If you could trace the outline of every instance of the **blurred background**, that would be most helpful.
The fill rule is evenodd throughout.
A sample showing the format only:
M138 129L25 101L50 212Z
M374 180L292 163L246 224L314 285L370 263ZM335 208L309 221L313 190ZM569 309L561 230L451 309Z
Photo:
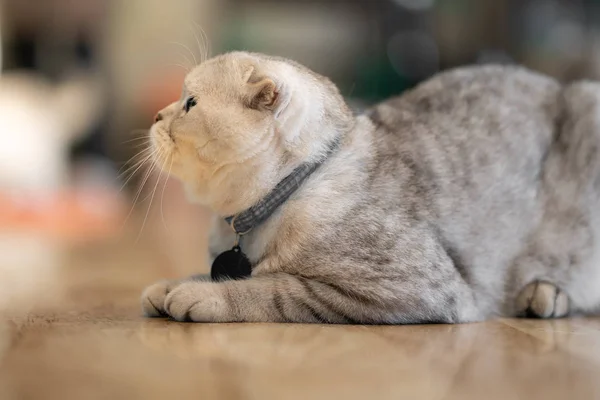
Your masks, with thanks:
M398 94L441 70L460 65L478 63L520 63L565 81L586 78L600 79L600 0L175 0L0 0L0 270L4 278L0 291L17 295L34 286L33 279L46 284L55 276L48 272L80 252L85 252L87 267L101 269L110 255L126 266L127 254L138 251L159 276L179 276L206 268L205 247L208 211L187 204L178 184L134 164L128 162L143 148L145 131L157 110L178 97L185 70L205 56L238 49L264 52L292 58L331 78L357 110L392 95ZM129 253L115 253L107 243L117 243Z

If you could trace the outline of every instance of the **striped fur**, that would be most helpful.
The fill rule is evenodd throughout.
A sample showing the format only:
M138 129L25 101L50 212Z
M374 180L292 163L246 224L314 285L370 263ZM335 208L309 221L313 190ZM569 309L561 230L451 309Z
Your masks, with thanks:
M234 235L219 217L236 213L253 205L300 163L323 159L331 140L339 140L341 146L266 222L242 238L241 244L254 266L251 279L215 283L203 277L155 284L142 295L144 314L201 322L288 322L361 324L456 323L483 320L497 315L551 317L594 312L600 305L600 264L598 257L600 182L600 85L585 81L566 86L522 68L493 66L463 68L442 73L403 95L387 101L358 116L352 115L335 86L327 79L289 60L250 53L230 53L202 63L187 76L182 98L162 111L163 119L152 126L152 140L161 164L172 164L171 173L183 182L192 200L211 207L217 214L209 252L214 255L231 247ZM253 98L257 83L266 82L271 98ZM187 113L181 108L190 95L198 104Z

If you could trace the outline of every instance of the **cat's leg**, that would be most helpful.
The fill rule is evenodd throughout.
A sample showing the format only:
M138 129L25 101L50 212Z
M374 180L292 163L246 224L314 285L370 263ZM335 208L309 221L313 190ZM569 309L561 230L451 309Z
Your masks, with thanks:
M169 294L165 301L164 308L169 315L179 321L208 322L263 322L348 323L355 322L349 302L341 298L346 296L340 293L334 293L335 289L330 286L284 273L279 273L242 280L234 280L219 282L188 282L183 284ZM330 303L329 307L323 306Z
M146 288L141 296L142 310L143 314L148 317L163 317L168 316L164 309L164 304L166 296L176 287L184 282L192 280L210 280L210 275L195 275L184 279L176 280L166 280L158 282ZM222 218L215 215L212 220L208 241L208 265L211 265L214 259L222 252L230 249L235 241L235 234L231 228Z
M369 291L362 290L360 285L350 285L339 282L333 283L324 283L319 281L285 273L273 273L250 278L245 280L234 280L219 282L192 281L183 283L170 292L165 301L164 309L170 316L179 321L208 322L286 322L309 323L370 324L384 324L438 322L443 323L466 322L464 318L458 317L457 307L461 300L442 291L412 290L419 286L406 282L405 289L410 288L410 294L404 296L389 286L379 286L371 285Z
M210 275L194 275L185 279L175 280L163 280L151 285L144 290L141 297L141 302L143 315L147 317L167 317L168 315L165 311L164 307L165 299L167 296L174 288L183 283L189 281L210 280Z

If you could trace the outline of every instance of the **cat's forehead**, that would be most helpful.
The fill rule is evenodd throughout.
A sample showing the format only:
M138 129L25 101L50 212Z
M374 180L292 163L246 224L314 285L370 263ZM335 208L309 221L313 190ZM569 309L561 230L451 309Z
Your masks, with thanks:
M211 92L217 89L221 89L239 81L240 77L239 71L233 63L229 62L222 62L226 60L210 60L197 66L189 72L184 81L183 92L196 95Z
M210 73L204 68L196 67L187 75L184 81L183 88L183 92L189 94L196 94L202 91L202 89L208 86L212 86L212 77Z

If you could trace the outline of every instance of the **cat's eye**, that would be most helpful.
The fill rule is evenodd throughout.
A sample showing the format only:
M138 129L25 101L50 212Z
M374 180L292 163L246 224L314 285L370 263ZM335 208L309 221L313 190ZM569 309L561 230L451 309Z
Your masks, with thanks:
M192 97L189 97L186 101L184 107L184 109L186 113L190 111L189 110L197 104L196 99Z

